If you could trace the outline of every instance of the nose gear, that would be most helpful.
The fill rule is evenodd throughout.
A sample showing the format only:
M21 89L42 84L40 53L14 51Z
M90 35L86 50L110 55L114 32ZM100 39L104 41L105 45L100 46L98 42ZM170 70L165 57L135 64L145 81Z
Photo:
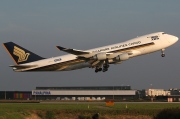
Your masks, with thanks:
M165 52L164 54L165 49L161 49L161 54L162 52L161 56L164 57L165 57Z

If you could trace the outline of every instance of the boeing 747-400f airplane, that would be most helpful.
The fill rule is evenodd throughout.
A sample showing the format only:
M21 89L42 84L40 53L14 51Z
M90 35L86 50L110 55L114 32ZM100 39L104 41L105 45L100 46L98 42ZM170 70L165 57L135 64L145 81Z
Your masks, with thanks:
M104 72L108 70L109 66L109 64L119 64L126 60L133 57L147 54L158 51L161 51L161 56L165 58L164 49L174 44L178 41L178 37L162 32L156 32L158 33L154 33L138 37L124 42L92 49L83 51L84 50L79 50L66 48L59 46L55 46L60 50L69 53L68 55L59 56L47 59L37 55L12 42L8 42L3 44L3 45L10 55L14 61L15 61L16 65L10 65L10 67L12 67L14 71L20 72L31 71L66 71L84 68L88 67L91 68L95 68L95 72L103 71Z

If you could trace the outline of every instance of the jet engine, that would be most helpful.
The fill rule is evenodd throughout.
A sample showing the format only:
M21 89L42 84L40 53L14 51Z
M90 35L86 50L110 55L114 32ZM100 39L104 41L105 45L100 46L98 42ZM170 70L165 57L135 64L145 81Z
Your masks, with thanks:
M124 53L120 55L119 55L116 57L115 58L116 61L123 61L129 59L129 57L128 53Z
M107 58L106 53L99 53L94 56L93 57L94 60L105 60Z

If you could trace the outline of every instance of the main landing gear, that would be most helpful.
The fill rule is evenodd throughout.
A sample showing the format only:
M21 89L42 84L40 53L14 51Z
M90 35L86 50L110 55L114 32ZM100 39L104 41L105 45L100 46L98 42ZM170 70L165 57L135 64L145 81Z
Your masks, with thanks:
M108 71L109 65L110 64L104 64L103 67L103 72L104 72Z
M161 56L164 57L165 57L165 52L164 54L165 49L162 49L161 52L162 53Z
M108 72L109 64L104 64L103 67L103 69L98 67L96 67L95 71L96 73L100 71L106 72L107 70Z
M103 70L101 69L103 68L100 68L96 67L95 71L96 73Z

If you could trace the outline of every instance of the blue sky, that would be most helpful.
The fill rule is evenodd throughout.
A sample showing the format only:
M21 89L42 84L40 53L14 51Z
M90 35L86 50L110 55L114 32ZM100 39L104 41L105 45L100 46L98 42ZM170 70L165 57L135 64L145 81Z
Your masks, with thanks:
M1 44L5 42L12 41L43 57L47 58L67 54L58 50L55 46L59 45L61 46L84 50L125 41L138 36L161 31L180 37L180 6L179 8L180 1L176 0L168 1L170 0L149 1L139 0L133 1L135 0L90 0L92 1L84 0L56 0L52 1L46 0L41 1L33 0L29 1L17 0L2 0L0 3L0 42ZM155 53L131 59L119 65L111 65L109 72L95 74L93 69L86 69L67 72L37 72L19 73L13 72L9 65L14 64L14 63L3 48L4 47L0 47L0 73L0 90L29 90L33 89L37 86L103 86L112 85L110 86L126 85L131 85L133 89L149 88L152 83L154 88L164 88L166 89L175 87L180 88L178 84L180 83L179 79L180 75L179 61L180 57L179 50L180 42L165 50L166 55L165 59L160 57L160 52Z

